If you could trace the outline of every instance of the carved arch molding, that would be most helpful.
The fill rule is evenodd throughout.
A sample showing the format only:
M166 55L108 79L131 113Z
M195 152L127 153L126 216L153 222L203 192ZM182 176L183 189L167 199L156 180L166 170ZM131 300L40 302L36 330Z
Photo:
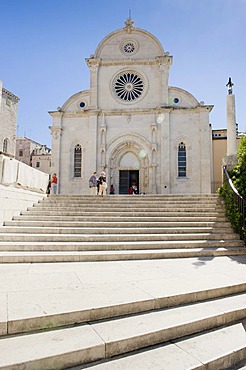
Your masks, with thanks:
M144 146L137 142L132 139L128 138L121 142L113 148L108 158L108 177L111 183L115 185L117 193L119 190L119 176L120 170L139 170L139 192L149 193L149 157L148 150ZM123 157L130 153L138 159L138 163L133 163L126 166L121 166L121 161Z

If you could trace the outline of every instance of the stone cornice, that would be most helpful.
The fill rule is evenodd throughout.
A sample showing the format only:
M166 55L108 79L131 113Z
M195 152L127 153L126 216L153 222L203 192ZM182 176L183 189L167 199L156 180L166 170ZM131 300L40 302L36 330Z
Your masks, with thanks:
M109 60L101 60L100 62L100 66L108 67L115 66L132 66L151 65L160 65L160 64L164 65L168 65L172 64L172 57L170 56L164 57L159 57L155 59L129 59Z
M135 115L144 114L146 115L151 114L155 114L160 110L155 108L151 108L149 109L138 109L130 110L125 109L109 110L102 110L100 113L100 115L112 116L116 116L120 115L124 116Z
M179 107L167 106L163 106L159 109L161 109L161 112L165 112L167 110L178 112L194 111L196 110L200 112L201 111L205 111L209 110L210 113L214 106L212 105L199 105L195 107Z
M49 114L53 117L59 117L61 116L65 118L83 117L86 117L98 115L102 112L99 110L82 110L84 111L70 112L62 112L64 111L58 112L49 112Z
M124 109L120 110L116 109L118 110L86 110L79 112L64 112L63 115L64 119L65 118L88 117L97 115L98 116L117 116L121 115L125 116L141 114L154 114L158 111L155 109L142 109L128 110Z
M62 116L64 112L60 111L49 111L48 113L53 117L61 117Z
M190 107L179 107L165 106L153 108L139 109L126 109L104 110L97 109L95 110L89 110L91 109L75 112L64 112L60 111L48 112L53 117L59 117L63 116L65 118L85 117L92 116L96 116L94 115L101 116L105 115L108 116L117 116L121 115L124 116L144 114L144 115L153 114L169 113L174 112L180 113L196 111L198 112L205 111L209 110L210 113L213 108L213 105L202 105L204 106Z
M15 95L4 88L2 88L3 94L4 92L7 96L12 98L18 102L20 99L20 98Z
M153 108L141 109L137 109L131 110L133 109L128 109L104 110L100 110L99 116L104 114L109 116L110 115L127 115L148 114L158 114L163 113L178 112L195 111L195 110L200 111L204 111L208 110L210 111L213 109L213 105L202 105L204 106L190 107L181 107L165 106Z

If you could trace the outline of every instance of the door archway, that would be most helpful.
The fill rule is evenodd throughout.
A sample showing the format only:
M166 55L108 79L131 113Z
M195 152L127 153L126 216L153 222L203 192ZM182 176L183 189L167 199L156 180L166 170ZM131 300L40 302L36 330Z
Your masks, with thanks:
M117 193L126 194L128 193L128 188L126 191L126 188L133 184L137 187L137 191L140 193L149 193L149 159L147 151L144 147L135 141L131 140L126 140L117 145L113 150L109 158L109 162L108 166L110 179L110 183L114 185Z

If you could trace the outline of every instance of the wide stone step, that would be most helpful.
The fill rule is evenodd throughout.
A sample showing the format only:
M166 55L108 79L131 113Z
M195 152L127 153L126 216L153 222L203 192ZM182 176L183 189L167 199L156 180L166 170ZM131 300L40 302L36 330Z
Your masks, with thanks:
M68 289L48 289L48 285L60 286L60 279L62 274L51 274L52 282L47 281L47 289L39 289L46 280L44 275L34 275L33 282L24 275L18 274L18 284L27 288L21 291L10 291L7 297L1 296L2 305L0 314L0 335L16 334L48 328L52 328L99 320L154 310L168 307L200 302L205 300L229 296L233 294L246 294L246 283L236 277L232 279L228 276L218 277L216 281L209 279L199 280L194 284L192 277L187 277L180 287L180 277L169 280L172 286L165 286L164 280L157 280L154 286L151 280L139 282L135 284L128 282L122 283L112 281L106 285L104 277L93 287L89 289L83 286L69 287L72 282L70 274L65 274L68 281ZM13 280L13 276L9 275L10 285ZM55 270L55 264L51 270ZM59 276L59 284L57 280Z
M27 335L4 337L0 340L0 368L13 370L21 368L30 369L60 369L99 360L107 359L120 354L124 354L156 344L163 343L190 335L199 333L214 328L225 330L219 337L231 338L230 342L235 343L232 338L240 338L239 344L236 349L241 360L246 345L245 340L245 331L241 322L246 316L246 294L242 294L226 297L216 298L211 301L200 302L182 306L162 309L123 317L94 322L89 321L85 324L53 331L46 331ZM193 348L186 342L184 349ZM226 332L224 325L229 325ZM235 320L239 322L234 324Z
M204 194L196 193L189 194L148 194L135 196L126 194L120 194L122 195L117 194L113 196L105 196L112 201L114 201L119 199L123 201L126 200L132 200L136 201L142 199L154 199L152 200L161 199L169 199L173 200L178 199L198 199L202 200L207 199L211 199L218 200L222 199L219 194L211 193ZM89 195L63 194L53 195L51 194L44 198L44 201L59 201L62 199L74 200L91 199L101 199L105 197L94 196Z
M8 226L0 227L0 235L3 233L10 233L45 234L117 234L176 234L195 233L199 234L204 233L218 233L218 229L211 227L175 227L177 226L171 227L155 227L151 225L143 227L138 227L134 225L126 227L118 227L104 226L100 227L96 224L95 226L90 228L86 227L60 227L56 226L50 227L46 225L45 227L31 226L32 227L24 226L20 227ZM231 227L220 227L220 233L226 234L233 233Z
M149 217L158 217L162 216L171 217L183 217L187 216L208 217L225 217L224 212L220 212L214 211L209 212L200 210L201 211L178 211L170 209L171 210L159 212L145 210L139 211L119 211L121 212L111 210L109 211L104 211L104 210L99 213L95 213L95 211L91 210L85 211L81 209L80 211L62 211L56 212L61 216L92 216L96 219L94 220L101 219L104 217L137 217L142 216ZM57 213L53 210L48 211L31 209L26 211L21 212L22 215L29 215L44 216L49 217Z
M95 363L79 366L75 368L70 368L70 370L86 369L91 370L118 370L135 369L148 370L152 369L159 370L167 369L169 370L204 369L204 368L213 370L217 369L246 370L246 360L245 335L244 322L239 322L231 325L175 340L163 344L150 347L141 351L135 351L127 355L114 357L110 359L105 359Z
M94 224L98 222L135 222L172 222L180 222L178 221L187 222L229 222L225 215L213 216L194 216L190 215L180 216L170 216L170 214L167 216L146 216L145 214L141 214L137 216L133 214L132 215L118 216L117 215L111 216L103 216L103 218L99 215L82 215L76 216L72 215L66 216L56 215L52 214L48 215L40 215L38 214L34 215L29 213L31 212L26 212L25 214L23 213L19 216L14 216L12 220L27 221L62 221L66 221L73 222L82 221L93 222Z
M115 251L107 250L85 251L61 251L61 247L57 252L53 251L10 251L0 252L0 263L39 263L50 262L54 263L61 262L84 262L107 261L141 260L183 258L205 257L228 256L233 256L246 255L246 251L244 247L225 247L211 248L204 246L203 248L171 249L162 249L150 250L146 249L142 250L113 250Z
M18 233L1 233L1 241L54 241L61 242L65 241L70 242L103 242L108 241L116 242L121 241L125 242L142 241L179 241L208 240L219 240L222 242L226 240L238 240L240 239L239 235L234 233L233 234L205 233L181 233L153 234L149 233L141 234L114 234L116 233L108 234L69 234L65 233L61 234L53 234L49 233L39 234L31 233L33 234L24 233L22 229L22 232Z
M95 221L66 221L59 220L55 221L49 220L32 220L30 217L30 220L23 220L23 217L20 217L19 220L11 221L5 221L3 226L20 227L57 227L55 228L64 227L83 228L98 227L102 228L105 227L116 228L121 227L125 228L132 227L138 228L161 227L165 228L166 227L170 228L177 227L192 227L205 228L203 227L214 228L220 227L223 228L230 228L232 231L231 224L227 221L228 222L223 221L219 222L213 221L194 222L196 221L161 221L157 222L153 219L146 221L117 221L113 220L107 221L97 221L95 224Z
M164 249L211 248L217 249L220 248L225 248L229 250L232 248L243 247L243 251L246 252L246 248L242 240L236 239L238 240L191 240L185 241L181 240L167 241L152 241L142 242L138 241L130 242L114 241L108 242L108 241L97 243L99 242L70 242L64 241L60 242L40 241L19 241L15 242L7 241L0 241L0 251L97 251L112 250L110 251L121 250Z
M114 197L108 196L104 197L98 196L86 196L80 195L82 196L76 195L78 196L60 195L53 197L45 197L44 199L37 201L40 203L50 203L69 202L74 203L79 202L83 203L94 202L105 202L105 198L110 203L126 203L133 202L133 203L154 202L205 202L203 203L210 202L214 202L223 203L223 199L218 195L208 196L204 197L200 195L200 196L193 197L188 195L183 197L178 195L165 195L139 196L135 197L135 196L118 195Z
M165 207L169 208L170 207L180 208L191 207L200 208L204 207L208 208L221 207L223 206L219 203L217 205L214 201L208 202L203 202L181 201L183 202L177 201L175 202L171 201L165 202L167 201L154 201L154 200L147 202L131 202L129 199L129 202L121 202L123 201L116 202L112 202L105 200L102 202L90 202L92 201L84 202L79 201L77 202L58 202L54 203L50 202L43 202L35 203L33 207L44 208L50 207L53 208L62 208L66 207L75 208L85 208L89 207L93 204L100 208L104 207L109 208L116 208L116 207L120 208L124 207L129 208L144 208L149 207L154 208Z
M94 210L91 204L84 206L78 206L80 205L73 206L69 205L65 206L61 206L51 207L49 205L41 207L35 206L37 207L31 207L27 208L28 211L35 212L50 212L48 211L57 212L64 211L73 212L71 211L79 212L83 211L84 212L92 211L93 210L95 214L102 211L105 212L111 211L112 212L171 212L169 211L182 212L224 212L224 208L214 205L208 205L206 208L206 205L196 206L190 206L186 205L182 206L176 206L172 204L169 206L158 204L154 207L155 206L149 205L149 206L145 204L141 206L137 206L133 204L126 205L124 203L120 205L116 205L106 204L96 205L96 209Z

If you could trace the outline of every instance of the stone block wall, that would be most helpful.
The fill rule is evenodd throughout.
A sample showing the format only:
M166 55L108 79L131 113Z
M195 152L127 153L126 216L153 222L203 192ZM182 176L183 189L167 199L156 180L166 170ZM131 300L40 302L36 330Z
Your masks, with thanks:
M15 216L20 215L20 212L27 210L27 207L31 207L35 203L47 196L46 194L36 192L24 189L13 187L15 186L7 186L0 184L0 226L2 226L4 221L9 221Z
M5 153L9 155L15 156L16 140L17 115L18 111L18 106L19 98L7 90L3 88L1 80L0 83L0 151ZM7 150L4 150L4 141L7 142Z

